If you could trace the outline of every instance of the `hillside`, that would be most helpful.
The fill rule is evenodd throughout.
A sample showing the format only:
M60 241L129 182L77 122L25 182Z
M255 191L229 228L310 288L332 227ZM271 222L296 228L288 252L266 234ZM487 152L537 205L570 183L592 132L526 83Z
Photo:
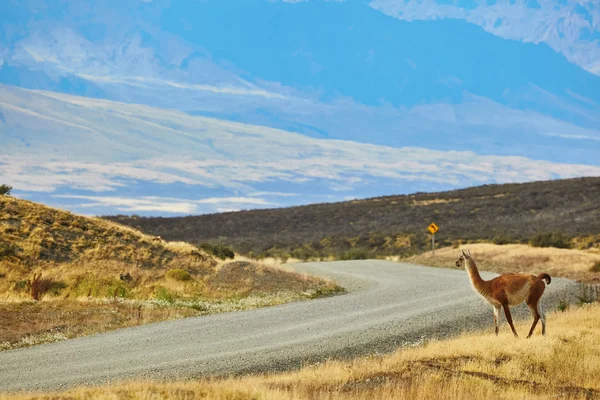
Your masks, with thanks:
M246 261L220 261L193 245L182 242L168 242L103 219L83 217L28 201L0 195L0 350L161 320L258 307L315 297L337 291L339 287L321 280Z
M68 278L74 283L86 279L89 273L109 280L103 283L114 290L118 286L129 292L124 283L119 283L119 273L130 273L134 278L130 294L135 295L140 286L159 281L170 268L181 268L200 278L207 276L214 272L217 262L211 257L192 246L185 243L167 243L158 238L148 236L129 228L103 220L79 216L35 203L0 195L0 271L2 275L0 282L0 293L20 288L20 279L27 279L34 272L63 279ZM91 289L93 296L110 296L114 293L103 292L100 284ZM73 289L79 286L68 285Z
M600 178L579 178L566 180L543 181L521 184L488 185L453 191L382 197L360 200L285 208L171 218L154 218L115 216L107 218L171 240L186 240L193 243L212 242L226 243L242 253L250 253L256 256L284 255L302 258L323 256L406 255L428 248L430 241L426 228L432 221L439 225L440 230L436 235L437 242L443 246L459 241L493 240L507 242L526 241L539 232L559 231L570 237L583 237L600 234ZM580 240L581 247L592 246L596 238Z

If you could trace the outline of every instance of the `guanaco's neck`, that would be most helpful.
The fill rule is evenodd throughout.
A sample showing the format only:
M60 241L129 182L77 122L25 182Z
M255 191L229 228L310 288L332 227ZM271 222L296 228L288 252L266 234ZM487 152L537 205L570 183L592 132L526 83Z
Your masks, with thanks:
M466 258L465 267L469 275L472 284L475 289L479 292L485 291L486 287L485 282L481 277L477 268L477 267L472 259Z

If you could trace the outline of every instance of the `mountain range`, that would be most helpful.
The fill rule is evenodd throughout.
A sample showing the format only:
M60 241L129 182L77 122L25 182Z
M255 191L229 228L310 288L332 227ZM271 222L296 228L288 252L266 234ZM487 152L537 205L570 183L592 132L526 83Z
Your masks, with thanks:
M143 214L183 214L290 205L417 191L442 190L481 184L600 175L600 78L599 9L592 1L420 1L372 0L282 2L262 0L177 2L164 0L144 1L8 1L0 4L0 156L0 172L16 193L83 213L136 212Z

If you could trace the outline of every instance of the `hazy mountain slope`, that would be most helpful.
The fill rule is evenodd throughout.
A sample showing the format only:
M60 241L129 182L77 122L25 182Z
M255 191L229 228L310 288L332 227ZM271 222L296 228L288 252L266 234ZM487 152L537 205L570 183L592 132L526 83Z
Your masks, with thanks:
M58 192L55 196L41 197L56 205L56 201L75 202L82 210L104 212L107 207L120 210L139 211L159 210L188 213L324 201L327 195L348 192L365 194L398 191L421 190L425 187L441 189L471 185L480 182L510 182L580 176L600 175L600 167L581 164L560 164L520 157L483 156L470 151L436 151L415 147L397 148L360 144L355 142L318 139L275 129L188 115L181 112L46 92L31 91L0 85L0 111L4 121L0 125L3 144L0 171L4 179L20 189L33 192ZM160 197L139 197L149 185Z
M528 145L544 140L554 147L588 148L591 143L557 140L555 136L599 139L600 79L573 65L545 45L534 45L501 39L467 22L455 20L406 22L389 17L360 2L311 2L294 4L254 0L240 3L214 1L171 3L109 2L110 7L94 2L74 6L67 3L5 2L4 41L0 81L8 84L177 109L192 113L281 128L320 137L340 138L393 146L423 146L422 135L427 135L427 147L444 150L469 143L474 151L490 154L509 154L514 136L523 136ZM573 163L565 153L532 149L529 156ZM31 20L31 14L41 8L47 16L43 21Z

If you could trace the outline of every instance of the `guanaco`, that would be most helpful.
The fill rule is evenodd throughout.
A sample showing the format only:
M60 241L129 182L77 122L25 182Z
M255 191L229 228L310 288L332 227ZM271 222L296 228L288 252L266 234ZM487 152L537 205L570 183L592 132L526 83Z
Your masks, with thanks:
M546 285L551 283L551 277L546 273L542 273L538 275L522 274L504 274L493 279L486 281L481 278L477 267L471 255L470 251L466 252L462 249L462 255L455 263L459 268L464 266L468 273L474 290L489 302L494 308L494 314L495 332L498 336L499 328L498 323L500 315L500 309L503 307L507 322L510 326L515 337L519 337L514 326L510 310L510 306L518 305L525 301L532 315L534 320L527 338L531 337L539 320L542 322L542 335L546 334L546 320L545 315L541 308L540 301L545 289Z

